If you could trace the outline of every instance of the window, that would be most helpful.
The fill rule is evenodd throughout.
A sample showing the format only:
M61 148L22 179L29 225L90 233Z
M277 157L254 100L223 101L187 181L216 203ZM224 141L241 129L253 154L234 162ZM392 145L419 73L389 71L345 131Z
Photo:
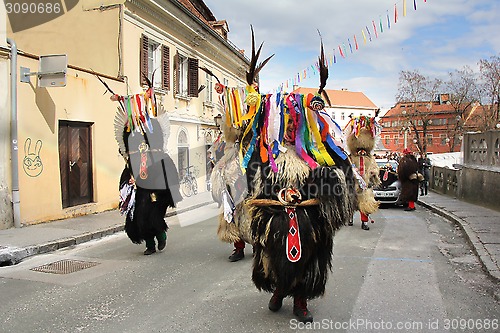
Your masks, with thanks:
M397 145L395 146L399 145L399 136L396 135L394 138L394 145Z
M345 120L345 114L343 111L341 114L341 120Z
M205 102L210 103L214 102L213 101L213 77L207 73L206 74L206 84L205 90L206 88L205 95Z
M387 146L390 145L390 139L389 135L385 135L384 137L385 141L385 145Z
M147 81L145 77L145 74L150 81L153 78L153 87L166 90L170 90L170 71L169 48L166 46L152 40L145 35L142 35L141 40L140 63L140 81L142 85L147 85ZM153 77L154 72L154 79Z
M427 143L428 145L432 145L433 143L433 138L432 134L428 134L426 140L427 138Z
M447 145L446 139L447 139L446 135L441 134L440 136L441 144L442 145Z
M198 60L193 58L189 58L179 53L177 53L174 59L174 71L175 93L181 97L198 97Z

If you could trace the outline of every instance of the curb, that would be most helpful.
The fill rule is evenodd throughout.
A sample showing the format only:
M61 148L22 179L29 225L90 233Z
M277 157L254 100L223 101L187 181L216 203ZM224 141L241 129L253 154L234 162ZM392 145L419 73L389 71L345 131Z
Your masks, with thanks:
M479 259L484 271L496 282L500 282L500 272L489 254L486 250L476 234L470 227L468 223L462 219L446 211L435 206L419 200L417 203L458 225L465 235L467 240L471 246L475 254ZM500 295L495 295L495 297L499 297Z
M8 247L0 249L0 267L14 265L29 257L36 255L52 252L64 248L77 245L83 243L93 240L102 238L119 232L124 231L124 222L110 227L91 232L87 232L71 237L63 238L36 245L31 245L23 248L13 247ZM206 201L192 206L167 212L165 216L166 218L184 213L191 210L213 203L213 201Z

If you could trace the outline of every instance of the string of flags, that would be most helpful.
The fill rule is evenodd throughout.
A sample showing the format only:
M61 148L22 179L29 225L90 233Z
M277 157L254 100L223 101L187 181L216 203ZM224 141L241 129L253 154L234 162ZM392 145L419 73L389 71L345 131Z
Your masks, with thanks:
M384 16L379 15L378 20L372 20L370 24L361 29L360 33L362 38L362 44L364 45L379 38L380 34L391 29L399 20L399 15L398 8L402 8L402 13L403 17L407 17L407 2L412 1L414 11L417 11L417 0L400 0L400 1L394 4L394 8L387 9ZM355 33L353 35L348 37L340 44L333 48L332 52L326 56L327 66L337 63L337 55L344 60L346 58L351 54L359 50L361 46L358 42L358 38L359 34ZM316 62L314 65L310 65L287 80L278 87L277 91L283 91L298 84L303 80L318 74L319 68L318 64ZM419 0L425 2L426 4L427 0Z

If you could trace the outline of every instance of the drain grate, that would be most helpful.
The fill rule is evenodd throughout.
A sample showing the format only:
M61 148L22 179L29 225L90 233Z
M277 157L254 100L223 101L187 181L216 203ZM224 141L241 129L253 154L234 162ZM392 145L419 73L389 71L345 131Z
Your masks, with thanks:
M94 262L90 262L74 260L61 260L52 263L33 268L30 270L40 272L56 274L68 274L79 271L85 269L93 267L100 263Z

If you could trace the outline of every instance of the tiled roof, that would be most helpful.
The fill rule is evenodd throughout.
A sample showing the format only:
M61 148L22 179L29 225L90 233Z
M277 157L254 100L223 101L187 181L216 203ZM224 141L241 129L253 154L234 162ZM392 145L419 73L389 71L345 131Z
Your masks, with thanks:
M335 90L325 89L332 104L332 107L351 107L373 109L375 110L379 108L363 93L345 90ZM307 94L311 93L313 94L317 93L318 89L316 88L308 88L300 87L293 91L293 93Z
M178 0L179 4L180 3L196 16L205 23L209 26L210 26L209 21L215 21L216 19L212 12L210 10L202 0L195 0L196 6L192 1L188 0ZM199 11L203 9L203 12Z

